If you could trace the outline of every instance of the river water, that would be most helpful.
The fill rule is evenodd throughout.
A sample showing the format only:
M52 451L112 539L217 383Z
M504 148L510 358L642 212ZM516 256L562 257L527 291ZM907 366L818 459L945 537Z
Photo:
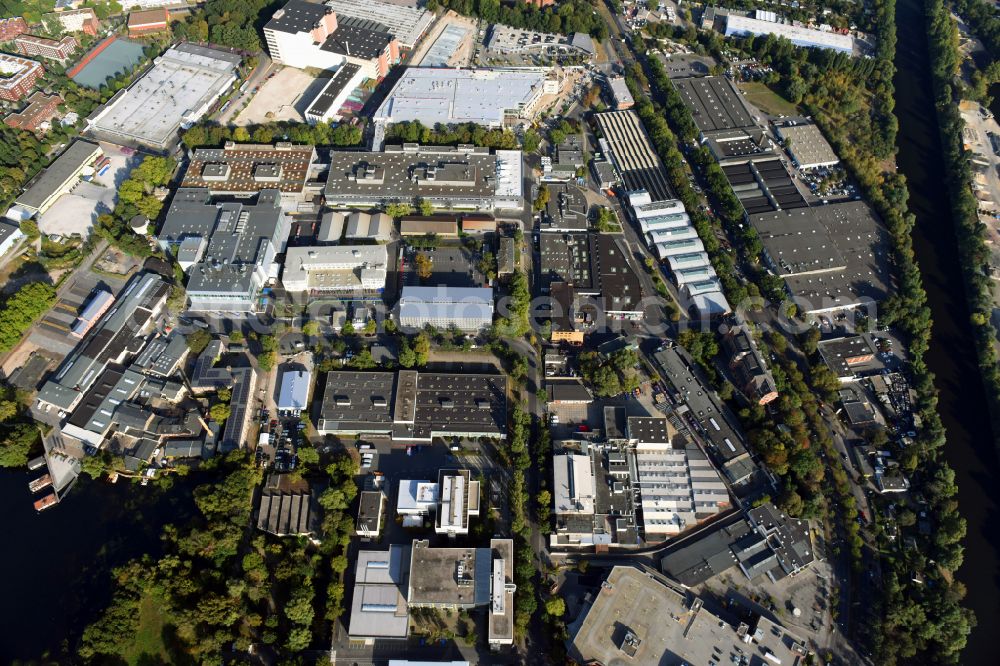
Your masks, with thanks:
M194 511L188 484L179 483L167 492L148 486L140 489L124 481L114 485L82 479L62 503L39 514L33 509L33 498L26 485L31 477L26 471L0 470L0 504L3 508L4 530L0 559L4 594L0 609L0 663L10 663L17 659L36 658L45 653L57 656L67 646L72 647L85 626L110 599L110 570L143 553L158 553L160 528L167 523L186 520Z
M939 407L947 434L946 457L956 472L961 512L969 522L964 561L958 577L968 586L967 604L977 613L978 627L972 634L962 660L963 665L996 664L995 632L1000 625L1000 460L987 409L987 397L978 376L969 312L964 294L955 233L943 184L945 180L930 83L930 68L922 0L897 0L896 113L899 119L898 166L908 179L911 209L918 218L913 240L934 320L932 344L926 359L941 393Z

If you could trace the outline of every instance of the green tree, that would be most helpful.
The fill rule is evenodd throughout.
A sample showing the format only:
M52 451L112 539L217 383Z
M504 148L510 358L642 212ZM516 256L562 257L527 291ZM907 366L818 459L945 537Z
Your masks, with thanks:
M546 601L545 608L547 615L556 618L561 618L565 613L566 608L564 599L561 597L552 597Z
M29 423L17 423L11 426L0 427L0 467L7 467L22 468L27 464L30 454L40 440L40 435L36 425Z
M186 337L187 346L193 354L199 354L204 351L212 340L211 334L206 330L199 328Z

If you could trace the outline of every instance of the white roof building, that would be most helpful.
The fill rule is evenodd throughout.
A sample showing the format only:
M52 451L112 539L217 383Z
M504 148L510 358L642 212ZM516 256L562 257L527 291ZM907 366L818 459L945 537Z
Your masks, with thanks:
M641 190L629 193L628 198L633 215L644 233L647 241L658 257L670 267L676 283L690 303L700 314L709 316L729 312L730 308L703 244L681 202L676 200L654 201L647 191Z
M728 491L718 472L704 454L697 448L672 448L670 444L639 443L629 454L632 458L633 487L638 488L642 510L642 526L647 540L656 540L677 534L718 513L730 505Z
M241 61L240 57L227 52L183 42L169 49L153 61L154 65L129 87L119 92L103 107L88 120L88 128L99 136L121 142L141 144L160 149L167 147L176 139L178 130L197 122L236 80L236 70Z
M295 370L282 373L279 395L276 408L280 411L286 411L298 413L308 408L308 395L311 382L311 373L304 370Z
M358 555L348 633L351 639L365 641L368 645L375 639L402 639L408 635L408 606L403 584L404 573L408 568L408 546L392 545L388 551L360 551Z
M775 14L760 13L758 14L771 20L763 20L735 14L730 14L726 19L725 36L766 35L773 35L789 39L796 46L828 49L849 54L853 54L854 44L854 38L850 35L841 34L830 31L824 31L786 23L777 23Z
M547 68L421 68L409 67L373 116L376 121L389 122L419 121L427 126L472 122L485 126L498 127L521 118L528 119L536 113L542 94L557 91L558 83L549 79Z
M435 510L438 500L438 484L430 481L410 480L400 480L396 510L399 515L426 515Z
M577 514L592 515L595 510L595 483L591 457L588 455L569 454L553 456L554 488L554 502L556 514Z
M332 293L360 293L382 292L386 282L388 259L386 245L365 245L361 246L309 246L287 248L281 282L288 292Z
M480 515L480 481L471 479L470 470L440 470L438 481L439 495L435 528L436 533L452 535L468 534L471 517Z
M493 320L494 306L492 289L488 288L430 287L404 286L399 303L398 317L400 326L412 328L422 328L429 324L438 328L448 328L453 325L463 331L477 331L490 326Z

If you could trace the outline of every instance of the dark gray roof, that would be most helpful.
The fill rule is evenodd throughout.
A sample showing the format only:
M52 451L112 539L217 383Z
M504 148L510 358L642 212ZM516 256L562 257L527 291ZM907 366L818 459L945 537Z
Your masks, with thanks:
M16 199L15 203L31 208L36 209L43 205L45 201L66 184L67 180L89 162L100 149L97 144L82 140L76 140L53 161L51 165L31 181L23 193Z
M271 19L265 26L265 30L271 30L293 34L310 31L320 23L326 15L334 13L332 8L320 3L308 2L304 0L289 0L280 10L275 13Z
M337 28L324 42L321 47L322 50L361 59L374 59L379 57L394 39L392 34L386 26L371 20L345 16L340 16L338 20Z
M669 443L670 441L668 420L664 417L643 417L633 416L627 418L627 426L628 436L630 440L637 440L639 444L648 443Z
M336 72L317 97L312 102L306 112L306 116L315 115L320 117L326 114L335 100L343 91L360 69L358 65L351 63L344 63Z
M367 432L388 433L398 440L429 440L433 433L463 432L504 438L506 427L506 377L502 375L431 373L413 371L383 372L334 371L327 374L318 427L321 432Z
M732 83L724 77L712 76L704 77L673 79L672 83L691 113L694 121L700 130L707 131L739 128L754 127L755 123L739 95L735 90Z
M546 381L546 386L549 402L593 402L593 396L580 379L575 378L573 379L558 380L550 379Z

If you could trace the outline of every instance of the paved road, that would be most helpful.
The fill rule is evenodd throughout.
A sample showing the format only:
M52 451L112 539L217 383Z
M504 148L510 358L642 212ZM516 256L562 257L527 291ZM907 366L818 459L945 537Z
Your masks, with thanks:
M261 51L257 68L252 72L245 85L244 91L239 93L231 99L228 108L216 117L215 121L222 125L227 125L244 106L243 102L253 97L257 89L271 72L276 70L280 67L271 60L266 53Z

